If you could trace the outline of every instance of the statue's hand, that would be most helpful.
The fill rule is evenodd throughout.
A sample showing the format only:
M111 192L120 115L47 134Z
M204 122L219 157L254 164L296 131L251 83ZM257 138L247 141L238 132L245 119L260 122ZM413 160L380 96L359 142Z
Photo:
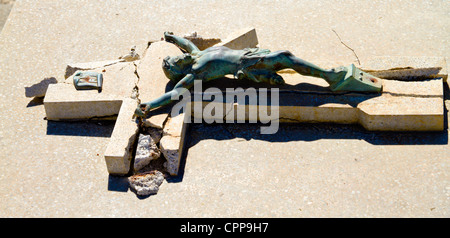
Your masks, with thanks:
M146 118L151 108L151 105L147 103L141 103L136 109L133 118L137 117L142 118Z
M164 32L164 37L165 41L172 43L174 42L173 37L173 32L166 32L168 31Z

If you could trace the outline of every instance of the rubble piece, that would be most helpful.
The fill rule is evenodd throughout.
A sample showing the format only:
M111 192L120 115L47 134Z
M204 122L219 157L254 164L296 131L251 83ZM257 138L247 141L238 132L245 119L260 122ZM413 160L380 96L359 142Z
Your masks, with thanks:
M161 153L157 146L155 141L154 141L150 135L146 135L140 134L139 137L137 146L136 151L134 165L134 171L138 171L150 163L150 161L159 158Z
M155 143L159 143L160 140L162 136L162 129L155 128L151 127L145 127L143 128L146 134L150 135L152 139Z
M137 101L129 98L123 100L116 123L109 142L104 155L108 171L110 174L119 175L126 175L130 170L133 149L134 149L135 142L139 128L135 120L131 119L137 106Z
M235 49L238 50L246 48L256 48L258 44L258 40L255 28L245 28L232 33L224 40L220 43L216 45L219 46L225 46L231 49Z
M131 176L128 179L130 187L134 190L135 190L136 194L142 196L146 196L154 194L156 194L159 190L160 185L163 183L164 179L164 175L160 172L156 170L155 170L148 172Z

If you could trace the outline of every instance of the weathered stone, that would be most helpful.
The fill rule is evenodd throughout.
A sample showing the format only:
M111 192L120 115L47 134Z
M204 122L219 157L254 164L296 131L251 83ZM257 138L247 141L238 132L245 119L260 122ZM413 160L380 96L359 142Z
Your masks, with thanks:
M33 85L29 87L25 87L25 96L28 97L41 97L45 96L47 90L49 85L52 84L56 84L57 82L58 81L54 78L52 77L50 78L46 78L40 82Z
M174 56L182 54L179 48L173 44L163 41L159 41L151 44L137 66L137 73L139 76L138 89L139 87L139 99L143 102L148 102L159 97L165 93L166 91L171 89L168 85L169 81L162 69L162 62L165 57L170 56ZM161 114L152 116L146 120L145 125L161 128L169 113L163 113Z
M149 134L154 142L157 143L159 142L162 136L162 129L155 128L151 127L145 127L143 128L147 135L148 134Z
M127 174L130 170L132 155L133 148L138 130L138 125L135 120L131 119L137 106L137 101L132 99L126 98L128 99L124 99L113 131L109 142L104 155L108 171L110 174L123 175Z
M387 56L381 57L374 57L367 60L361 68L377 77L390 79L403 80L411 80L423 78L433 78L442 77L446 82L448 75L448 69L445 57L425 57Z
M140 134L139 137L137 146L136 151L134 165L134 171L138 171L144 167L149 164L150 161L156 159L160 157L160 151L157 146L155 141L154 141L150 135L146 135Z
M185 114L181 114L174 117L170 117L164 126L163 135L160 141L160 148L167 161L165 165L167 172L175 176L178 174L183 145L184 140L184 136L186 129L186 125L184 121Z
M144 196L155 194L159 191L159 186L163 183L164 179L164 175L160 172L155 170L148 172L131 176L128 179L131 188L135 191L137 195Z
M258 43L258 40L255 28L246 28L234 32L227 37L227 38L217 45L220 45L225 46L231 49L236 49L253 48L257 47Z
M98 118L102 118L106 119L108 117L113 118L118 114L121 107L123 98L119 96L102 93L99 93L95 90L83 90L77 91L73 85L62 83L50 84L44 99L44 104L47 120L74 120Z
M103 74L103 83L102 90L101 94L105 94L116 95L122 97L132 97L133 93L138 81L138 79L135 73L136 69L135 62L118 62L113 64L99 67L89 70L90 71L99 73ZM73 75L65 79L64 83L73 85Z

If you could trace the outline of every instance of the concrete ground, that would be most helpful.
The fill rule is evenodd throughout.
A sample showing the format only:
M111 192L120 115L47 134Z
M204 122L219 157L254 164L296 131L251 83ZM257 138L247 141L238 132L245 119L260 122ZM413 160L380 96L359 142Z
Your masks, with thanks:
M162 184L158 195L142 198L130 191L125 178L108 176L103 155L115 122L46 122L42 99L25 98L25 88L48 78L63 79L65 66L69 63L115 59L129 50L130 46L144 44L148 40L160 38L166 30L181 34L196 31L201 35L223 37L237 29L251 26L256 27L261 47L273 50L286 49L308 61L330 61L344 64L357 63L353 52L341 44L332 30L336 31L342 40L355 51L362 63L371 56L450 56L449 1L377 1L361 0L343 1L116 1L25 0L16 2L0 35L0 170L0 217L450 217L450 152L448 144L448 132L420 133L367 132L357 126L308 124L282 125L276 135L260 135L260 125L249 124L207 125L191 125L189 146L180 177L169 179Z
M8 17L12 7L14 5L14 1L8 0L1 0L0 3L0 33Z

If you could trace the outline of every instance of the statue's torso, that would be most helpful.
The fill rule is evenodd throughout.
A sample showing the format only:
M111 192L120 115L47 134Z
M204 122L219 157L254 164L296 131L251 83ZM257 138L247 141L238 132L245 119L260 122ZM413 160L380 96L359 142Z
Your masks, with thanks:
M228 74L235 74L238 70L246 65L249 57L257 55L261 56L268 53L269 51L254 49L233 50L222 46L212 47L196 53L192 56L195 58L195 62L192 67L192 71L197 77L207 81L210 80L222 77Z

